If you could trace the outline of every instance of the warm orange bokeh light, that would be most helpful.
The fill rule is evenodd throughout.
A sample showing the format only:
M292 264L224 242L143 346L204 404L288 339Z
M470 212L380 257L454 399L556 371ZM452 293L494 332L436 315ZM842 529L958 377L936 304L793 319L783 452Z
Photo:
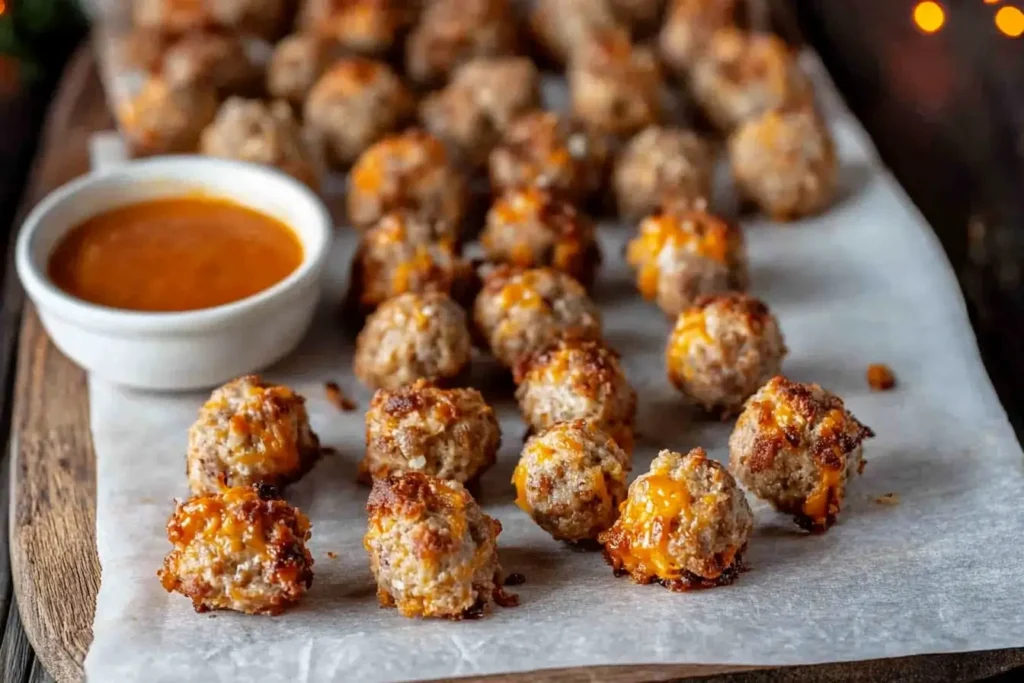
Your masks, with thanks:
M995 16L995 23L999 31L1007 36L1015 38L1020 37L1024 32L1024 12L1015 7L1007 6L998 10Z
M987 4L997 4L1002 0L984 0L984 3Z
M940 3L929 1L920 2L914 7L913 14L913 19L918 28L925 33L929 34L937 32L945 23L945 13Z
M6 7L5 0L0 0L0 15L4 14Z

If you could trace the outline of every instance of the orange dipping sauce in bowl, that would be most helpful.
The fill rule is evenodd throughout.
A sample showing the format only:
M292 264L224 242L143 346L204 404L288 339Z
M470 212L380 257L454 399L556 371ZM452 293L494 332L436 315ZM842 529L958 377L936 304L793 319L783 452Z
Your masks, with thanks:
M105 211L74 227L61 239L48 262L48 276L55 285L68 294L88 302L117 309L156 312L178 312L214 307L247 298L280 282L298 268L303 259L303 248L293 230L279 220L229 200L196 195L146 201Z

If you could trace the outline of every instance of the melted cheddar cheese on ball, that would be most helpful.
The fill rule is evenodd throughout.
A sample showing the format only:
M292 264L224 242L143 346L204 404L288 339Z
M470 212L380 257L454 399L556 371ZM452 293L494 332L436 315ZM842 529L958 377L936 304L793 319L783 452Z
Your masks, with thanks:
M501 441L501 430L493 410L475 388L440 388L422 379L394 390L377 390L366 414L366 452L360 468L362 473L373 478L380 478L395 472L412 471L465 483L474 482L494 463Z
M626 478L631 466L631 459L597 423L581 420L558 423L531 437L524 448L512 479L517 492L516 504L556 540L575 542L594 540L615 521L620 503L626 495Z
M564 118L554 112L536 110L519 116L507 128L501 142L491 153L489 159L489 176L493 192L498 193L513 189L533 186L549 190L571 201L580 202L590 197L602 184L608 157L608 148L603 138L590 132L577 120Z
M410 213L452 235L459 235L466 207L466 189L463 177L451 163L443 143L423 130L411 129L400 134L392 135L382 139L364 152L353 167L348 180L347 209L350 220L354 227L361 230L371 227L389 212L400 211Z
M810 531L824 532L834 524L844 502L847 483L863 469L862 441L875 435L872 430L858 421L845 407L841 399L816 384L801 384L777 375L764 385L747 403L730 438L730 469L751 493L768 502L780 512L793 515L797 524Z
M662 76L655 57L648 49L633 46L627 32L617 29L603 31L581 46L572 56L568 73L572 113L592 129L601 133L625 139L648 126L656 123L662 118L661 103Z
M261 484L282 486L300 479L319 459L321 452L318 438L310 427L304 398L285 386L267 384L258 375L250 375L232 381L215 390L199 412L199 417L189 430L189 444L187 458L187 474L192 493L217 493L221 488Z
M612 527L598 538L605 546L605 557L617 575L628 574L637 583L646 584L656 581L674 591L730 584L742 569L742 557L753 527L753 517L743 493L727 470L715 461L708 459L702 448L695 448L685 455L663 449L652 463L650 470L630 485L627 498L620 508L620 516Z
M730 293L702 296L680 316L669 338L666 350L666 365L669 380L685 395L708 411L718 411L722 416L739 411L745 400L765 382L779 372L786 349L777 321L763 302L744 293Z
M700 295L746 289L748 283L746 250L743 235L740 229L717 217L699 210L668 210L645 219L639 226L639 234L628 243L625 260L637 271L637 289L645 299L654 300L667 316L674 318L687 309Z
M312 558L306 546L311 534L309 520L303 513L282 500L277 500L272 486L240 486L213 493L195 496L179 504L167 524L167 536L173 546L157 576L168 593L176 591L190 598L197 613L220 608L252 614L277 614L298 601L313 582Z
M732 27L718 30L712 35L706 51L691 71L689 82L694 97L714 124L724 131L729 131L751 118L756 117L772 108L810 102L813 98L812 85L786 44L779 37L769 34L748 33Z
M600 341L583 339L561 338L529 357L515 368L516 396L524 420L532 430L539 431L552 426L556 423L580 419L593 422L614 439L627 454L632 454L637 395L622 370L618 354Z
M325 145L327 160L337 168L347 168L366 149L389 133L401 127L413 115L415 102L395 72L385 63L359 57L346 57L335 62L316 82L309 92L304 105L304 121L308 128Z
M570 203L559 198L549 191L533 187L508 192L498 198L488 213L480 240L488 260L524 268L548 266L572 276L585 286L590 284L600 260L600 252L596 241L593 223Z
M436 478L422 473L410 472L375 480L367 505L369 518L364 543L376 581L379 603L386 607L395 606L404 617L479 618L496 602L504 606L511 604L502 591L502 575L497 552L496 540L502 524L483 513L477 503L461 484Z
M350 281L350 301L362 312L369 312L389 299L408 292L421 293L433 292L456 295L472 276L471 267L460 257L460 245L445 225L427 222L417 215L404 212L393 212L386 215L373 227L364 233L353 259Z
M827 207L835 192L837 180L837 162L833 139L826 125L812 105L786 109L773 109L758 117L749 119L730 137L728 145L731 169L741 194L758 205L763 212L775 219L784 221L815 213Z
M483 338L487 340L492 353L502 364L511 369L519 362L563 335L584 339L600 339L602 324L599 308L587 295L585 288L572 277L551 268L518 269L504 265L488 274L474 304L474 320Z

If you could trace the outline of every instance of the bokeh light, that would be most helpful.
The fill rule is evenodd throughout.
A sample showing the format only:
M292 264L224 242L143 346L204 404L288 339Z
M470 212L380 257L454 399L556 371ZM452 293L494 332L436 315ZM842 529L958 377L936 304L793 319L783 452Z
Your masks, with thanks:
M1006 6L998 10L995 16L995 24L1000 32L1009 37L1017 38L1024 34L1024 13L1018 7Z
M945 22L945 11L939 3L931 1L924 1L916 4L913 11L913 20L917 27L923 32L927 34L931 34L936 32L941 29Z

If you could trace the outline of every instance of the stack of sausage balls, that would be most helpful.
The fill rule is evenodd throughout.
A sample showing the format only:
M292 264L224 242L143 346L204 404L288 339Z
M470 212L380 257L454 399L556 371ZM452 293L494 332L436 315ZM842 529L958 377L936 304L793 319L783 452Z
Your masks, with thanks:
M690 96L724 139L736 187L763 212L786 221L825 208L835 187L836 155L807 78L782 40L738 27L739 0L536 0L525 17L511 0L357 1L304 0L291 33L277 43L258 90L265 99L244 99L252 83L236 42L242 34L278 38L291 24L274 21L286 4L267 0L222 0L195 14L167 0L137 0L136 29L161 36L159 54L148 56L152 76L132 108L128 131L144 142L270 164L315 185L318 160L348 173L347 220L361 238L352 265L346 319L362 326L355 341L354 375L375 392L365 416L365 454L359 470L370 488L365 543L380 602L407 616L469 618L515 600L505 593L496 542L502 524L482 512L472 493L497 456L503 438L494 410L469 382L469 366L486 353L507 370L529 435L512 478L516 505L555 540L601 548L615 573L678 590L727 584L739 575L755 522L743 489L769 503L808 530L824 533L837 519L849 481L863 469L862 442L872 435L832 392L789 380L780 374L786 348L779 324L766 304L748 293L747 256L742 230L713 210L712 177L719 145L670 119L661 102L670 89ZM274 614L298 600L313 581L309 519L279 496L284 487L305 475L321 455L300 395L250 375L215 390L190 432L187 472L193 497L179 504L167 527L173 548L159 574L164 587L190 596L197 610L224 608ZM602 312L589 294L601 265L594 215L603 196L613 197L617 216L635 227L623 257L634 270L637 292L672 322L665 350L666 374L685 402L716 418L737 416L727 468L701 450L663 451L630 486L637 396L615 351L602 338ZM566 72L571 97L569 113L541 110L539 64ZM471 180L487 178L490 206L479 226L468 217ZM467 260L462 245L477 235L483 263Z

